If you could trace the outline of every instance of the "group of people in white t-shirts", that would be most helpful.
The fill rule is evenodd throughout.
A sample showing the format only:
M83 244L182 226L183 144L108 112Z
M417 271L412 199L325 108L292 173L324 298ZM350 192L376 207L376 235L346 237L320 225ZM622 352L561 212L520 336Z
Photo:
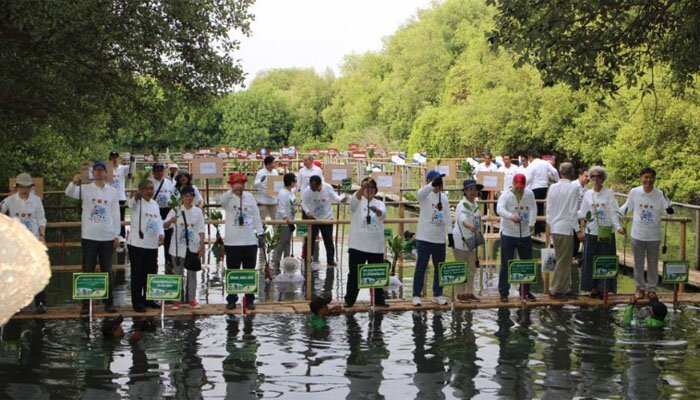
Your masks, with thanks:
M640 172L641 186L631 189L626 203L620 209L613 192L604 186L608 174L599 166L574 172L572 163L561 163L559 171L532 151L527 168L513 165L508 154L503 155L503 166L497 167L488 153L475 171L475 177L482 171L502 171L505 175L506 188L499 195L496 209L500 218L501 260L499 291L502 301L507 301L510 286L506 279L507 265L517 252L520 259L532 257L531 229L536 226L539 206L535 201L544 191L547 204L546 220L550 226L556 252L556 265L552 280L551 297L562 300L578 296L578 288L572 286L572 259L583 241L581 288L597 298L604 290L601 281L592 279L592 260L596 255L615 255L614 233L626 234L619 219L626 212L633 213L631 234L635 263L636 298L656 296L662 214L673 214L668 198L654 185L657 172L647 167ZM166 272L181 274L186 278L181 299L171 305L176 310L184 303L193 308L200 308L196 299L197 273L185 262L189 251L203 257L205 218L201 208L203 201L189 174L171 164L171 179L165 178L165 165L159 162L152 164L152 176L138 184L138 191L128 200L125 190L130 168L119 164L119 153L111 152L110 157L113 174L111 184L107 183L107 164L101 161L93 162L90 182L83 182L80 174L75 175L64 192L81 202L81 242L84 272L94 271L99 260L101 271L111 273L113 250L119 248L124 236L122 203L131 209L130 232L126 241L130 256L132 307L138 312L161 305L145 299L146 275L158 272L158 247L166 246ZM275 196L268 193L270 177L279 176L274 157L266 157L253 182L257 196L245 190L246 174L231 173L226 182L232 187L221 196L221 205L225 212L225 248L227 269L253 269L267 260L264 236L266 219L294 221L299 201L303 219L333 220L332 204L349 201L351 214L349 245L349 269L344 306L352 308L357 298L357 272L361 264L382 262L384 258L384 224L386 205L375 197L378 185L371 177L363 180L358 191L348 198L337 194L331 185L323 182L321 166L309 154L298 173L284 173L282 187ZM455 259L467 261L471 282L477 262L476 252L483 217L477 202L482 187L474 178L463 181L463 197L452 216L440 172L428 171L424 185L416 192L420 210L416 238L417 262L413 283L413 305L421 305L425 271L430 260L437 266L445 260L446 245L453 248ZM28 174L20 174L16 179L17 193L2 201L2 212L19 219L43 242L45 235L46 220L40 199L30 192L34 182ZM281 259L290 255L294 224L290 222L276 227L279 239L272 253L271 266L279 273ZM314 242L320 232L323 238L328 267L336 265L332 224L314 224L309 230ZM478 301L471 283L455 290L460 301ZM433 283L434 302L446 305L436 268ZM43 291L34 300L38 312L46 312L46 299ZM111 283L104 310L115 312ZM387 307L383 291L376 290L375 306ZM237 295L228 295L227 309L236 309ZM255 296L246 294L247 308L255 308ZM177 209L170 208L173 195L181 200ZM535 300L527 285L522 290L528 299ZM617 284L609 281L609 290L614 292ZM87 304L83 303L81 313L87 313ZM645 259L647 263L646 282L644 277ZM587 189L589 177L593 188Z

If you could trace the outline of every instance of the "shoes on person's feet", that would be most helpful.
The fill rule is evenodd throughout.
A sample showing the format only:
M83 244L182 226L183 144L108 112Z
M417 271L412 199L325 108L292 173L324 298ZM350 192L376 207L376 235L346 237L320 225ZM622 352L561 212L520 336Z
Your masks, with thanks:
M433 297L433 302L439 305L446 305L447 303L447 299L446 297L441 295L442 296L437 296Z
M145 313L146 311L145 307L142 305L134 305L133 308L134 311L138 313Z
M565 301L569 299L565 294L561 293L556 293L552 294L550 293L549 297L554 300L561 301Z
M636 292L635 296L635 300L639 300L644 299L645 295L645 293L644 289L638 289Z
M412 302L413 306L421 306L421 297L415 296L412 298Z
M345 302L343 305L343 308L352 308L354 305L354 303Z
M246 305L246 308L250 310L255 310L256 308L256 304L254 303L250 303Z
M479 298L473 294L469 293L471 294L467 294L466 297L467 297L469 301L478 302L482 301Z
M110 313L115 313L116 311L115 307L111 304L105 304L104 309L105 312Z
M385 308L389 308L391 306L387 303L385 302L381 302L379 303L375 303L374 306L377 307Z
M468 296L467 294L462 293L457 295L457 300L464 302L470 302L471 300Z
M599 298L599 292L596 290L592 290L589 295L590 298Z
M506 303L510 300L508 300L508 296L500 296L500 302L505 303Z
M193 309L201 309L201 305L195 300L191 300L189 303L189 306Z
M144 304L145 307L148 308L160 309L162 305L157 302L152 300L146 300Z
M579 298L578 294L570 291L564 294L568 299L577 299Z
M179 301L174 301L171 307L172 310L179 310L181 307L181 302Z
M227 303L226 305L226 309L230 310L234 310L236 307L236 303Z
M537 299L532 293L528 292L526 295L527 300L534 301L538 300Z
M35 308L35 312L38 314L44 314L47 312L47 308L45 304L43 303L38 303Z

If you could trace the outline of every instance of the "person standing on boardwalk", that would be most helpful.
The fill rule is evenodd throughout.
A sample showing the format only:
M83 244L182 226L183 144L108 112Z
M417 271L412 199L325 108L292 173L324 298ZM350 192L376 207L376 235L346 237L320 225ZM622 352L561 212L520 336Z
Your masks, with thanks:
M511 191L505 192L499 197L497 204L497 212L500 217L500 242L501 262L499 276L499 293L501 302L507 302L510 288L508 281L508 262L515 258L515 251L517 250L519 259L527 260L532 258L532 248L531 229L535 226L537 205L532 191L526 188L526 177L522 174L516 174L513 179L513 187ZM524 284L526 298L535 302L535 297L530 291L530 285Z
M306 219L323 220L329 220L333 219L333 212L332 203L346 203L347 197L338 195L330 184L322 182L321 177L317 175L314 175L309 178L309 186L302 193L302 208L306 215ZM326 250L327 260L327 264L330 268L336 266L335 258L335 249L333 239L333 224L319 224L311 226L310 232L313 245L316 246L316 238L320 232L322 236ZM306 257L306 240L303 247L303 257Z
M595 257L605 255L616 256L616 247L614 231L624 235L625 231L620 223L620 210L613 191L603 186L608 174L602 166L595 166L589 169L589 177L593 183L593 188L585 193L578 216L581 219L585 219L585 230L584 252L582 257L581 290L590 291L590 297L603 298L605 281L599 279L593 280L593 263ZM616 293L617 279L609 279L608 288L611 292Z
M452 232L452 226L448 196L443 193L443 182L442 178L444 175L435 170L430 170L426 176L426 184L416 192L420 210L416 237L417 259L413 282L413 294L412 305L421 306L421 296L424 284L425 274L431 257L434 268L433 285L433 302L442 305L447 304L447 298L442 295L442 288L438 283L439 264L445 261L446 253L445 245L447 236L450 247L454 247L454 240Z
M275 158L269 155L264 158L263 162L264 166L258 171L254 180L253 186L257 190L256 197L257 204L260 211L260 215L263 222L267 219L274 219L276 214L277 202L277 198L267 194L270 177L279 175L276 166ZM267 250L264 241L259 249L258 264L263 265L265 264Z
M111 151L109 154L109 160L112 165L112 177L111 186L117 190L120 208L120 222L124 223L125 217L125 209L127 197L126 194L126 184L129 177L129 166L120 164L120 154L116 151ZM120 235L122 239L125 238L125 226L122 225L120 231Z
M225 236L224 240L227 269L256 269L256 257L259 245L264 239L262 222L256 200L250 192L245 191L244 186L247 180L244 174L236 172L230 175L228 181L232 188L221 196L221 205L225 212ZM238 295L230 294L226 296L227 304L226 309L235 309ZM255 295L246 293L247 308L255 309Z
M550 289L550 297L559 300L564 300L577 297L571 289L571 275L574 241L574 234L578 236L579 240L583 240L583 236L578 219L578 189L570 182L574 175L574 166L566 161L559 166L560 180L549 188L547 197L546 218L550 228L554 244L556 259L556 264Z
M28 173L20 173L15 180L15 185L16 193L9 196L0 203L0 208L2 213L19 220L41 243L46 243L45 234L47 222L43 205L41 199L32 192L34 185L32 178ZM46 291L44 289L34 296L35 309L37 313L41 314L46 313Z
M669 200L662 191L654 187L656 176L656 172L653 168L647 167L640 171L641 186L635 187L630 191L626 202L621 208L622 215L632 210L633 215L631 233L634 258L634 278L636 286L636 298L641 299L645 297L645 289L647 291L649 298L656 297L656 292L658 280L658 263L661 238L661 217L664 212L670 215L674 213ZM645 259L646 261L646 278L645 282Z
M537 216L544 216L544 203L536 200L545 200L547 196L547 192L550 182L557 182L559 178L558 172L550 162L541 159L541 154L537 151L532 151L529 155L529 164L525 171L525 175L527 182L527 189L531 190L535 196L537 207ZM535 225L535 236L545 231L545 221L538 221Z
M506 191L511 190L513 178L515 174L519 173L518 167L511 163L511 155L505 152L502 156L503 161L503 165L498 168L498 172L504 172L504 187L503 192Z
M314 164L314 155L308 154L302 160L303 164L298 173L296 178L300 181L299 188L300 193L303 193L309 186L311 176L317 176L323 179L323 170L319 167Z
M149 179L153 185L155 190L153 198L158 204L162 220L165 221L166 217L170 210L170 205L171 197L175 190L173 181L164 177L164 164L160 162L157 162L152 165L152 175ZM173 230L165 230L164 247L167 250L164 252L165 264L165 269L166 273L172 273L173 266L171 257L167 249L169 249L172 238Z
M455 261L466 261L467 265L467 283L454 286L454 290L458 299L462 301L481 301L473 293L475 270L477 262L477 248L480 243L476 240L481 234L480 230L481 224L481 215L477 202L479 191L483 190L483 185L479 184L474 180L468 179L463 182L463 193L464 197L456 207L455 212L455 225L453 231L453 236L455 240L453 249Z
M295 174L291 173L286 173L283 178L284 187L279 192L277 198L277 203L275 219L280 220L295 220L296 200L292 191L296 185L297 181ZM280 273L280 260L284 257L289 256L291 252L292 240L292 236L295 228L294 224L287 224L278 226L279 237L277 245L274 250L272 260L272 265L276 274Z
M382 263L384 259L384 220L386 216L386 207L383 202L375 198L377 191L377 184L370 176L362 181L360 188L350 199L350 209L351 215L348 257L348 274L344 307L351 307L355 304L359 292L358 281L359 267L367 263L371 264ZM380 307L390 307L385 301L383 288L374 289L374 305Z
M131 213L131 226L130 234L127 240L128 252L130 262L131 294L132 307L137 313L145 312L146 306L158 307L157 303L145 300L147 278L147 274L158 274L158 249L164 240L164 228L158 205L153 199L154 190L152 182L145 180L138 184L138 191L127 203Z
M83 272L95 272L98 258L101 272L109 273L109 291L104 308L106 312L112 313L116 311L113 305L113 292L112 259L115 249L119 247L120 221L118 193L114 188L106 183L107 167L103 161L95 161L92 168L93 182L88 184L81 184L81 174L76 174L65 190L66 196L80 200L82 206L81 225L81 246L83 257ZM87 314L89 310L89 302L85 299L82 304L81 314Z

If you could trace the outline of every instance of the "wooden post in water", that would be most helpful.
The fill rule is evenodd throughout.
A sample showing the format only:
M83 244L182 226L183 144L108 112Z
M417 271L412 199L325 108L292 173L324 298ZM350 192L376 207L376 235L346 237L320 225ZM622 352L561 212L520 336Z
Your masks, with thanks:
M312 299L313 289L312 263L313 251L313 243L315 238L312 237L313 225L306 225L308 226L306 242L306 261L305 265L306 269L306 299L310 301Z
M686 248L687 224L685 220L682 220L681 223L680 235L679 239L680 257L681 260L687 260ZM680 293L685 293L685 284L680 284L679 289ZM697 236L697 231L696 234ZM697 243L697 238L696 241Z

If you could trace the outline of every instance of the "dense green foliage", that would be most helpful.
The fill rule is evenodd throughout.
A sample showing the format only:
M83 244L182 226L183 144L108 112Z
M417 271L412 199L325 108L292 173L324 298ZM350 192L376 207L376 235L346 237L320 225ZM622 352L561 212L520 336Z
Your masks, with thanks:
M62 126L64 118L55 125L47 124L31 131L32 139L18 149L24 155L42 145L38 132L51 132L49 141L63 140L59 150L79 134L102 138L110 136L117 148L149 151L174 150L221 145L251 148L293 144L303 148L328 146L344 149L348 143L375 143L389 150L427 151L431 157L458 157L474 155L483 150L519 154L534 149L557 155L560 160L572 160L578 165L604 164L610 170L611 184L622 190L637 184L637 173L642 166L650 165L658 169L658 185L666 189L678 184L676 200L700 201L700 171L695 166L700 153L700 96L691 82L695 69L680 66L687 48L673 47L676 31L668 32L668 25L639 33L639 47L649 40L648 32L667 32L662 43L648 43L651 50L635 60L632 53L604 55L617 62L597 71L581 57L589 55L572 53L573 69L566 69L565 59L554 65L532 65L534 48L507 42L503 7L488 6L487 0L446 0L420 12L386 40L382 51L346 55L338 78L329 72L320 74L310 69L271 70L256 76L247 89L222 94L209 103L191 103L187 85L176 91L157 76L138 77L134 103L111 110L98 102L100 112L80 122L70 134ZM46 150L38 149L36 171L59 171L71 162L46 156ZM101 147L81 141L74 158L105 154L109 141L100 140ZM690 21L680 21L675 5L667 8L659 23L679 26ZM554 6L539 4L542 10L517 12L556 21ZM573 40L579 32L554 24L563 39ZM655 61L652 70L644 57L653 56ZM677 82L683 82L685 91L675 91ZM568 17L571 7L561 11L565 22ZM653 70L656 84L652 86L649 75ZM668 53L666 58L659 57L659 48ZM15 127L17 135L29 130ZM606 66L597 59L594 67ZM10 163L12 174L18 169ZM628 42L620 51L631 48ZM612 70L613 80L606 78Z

